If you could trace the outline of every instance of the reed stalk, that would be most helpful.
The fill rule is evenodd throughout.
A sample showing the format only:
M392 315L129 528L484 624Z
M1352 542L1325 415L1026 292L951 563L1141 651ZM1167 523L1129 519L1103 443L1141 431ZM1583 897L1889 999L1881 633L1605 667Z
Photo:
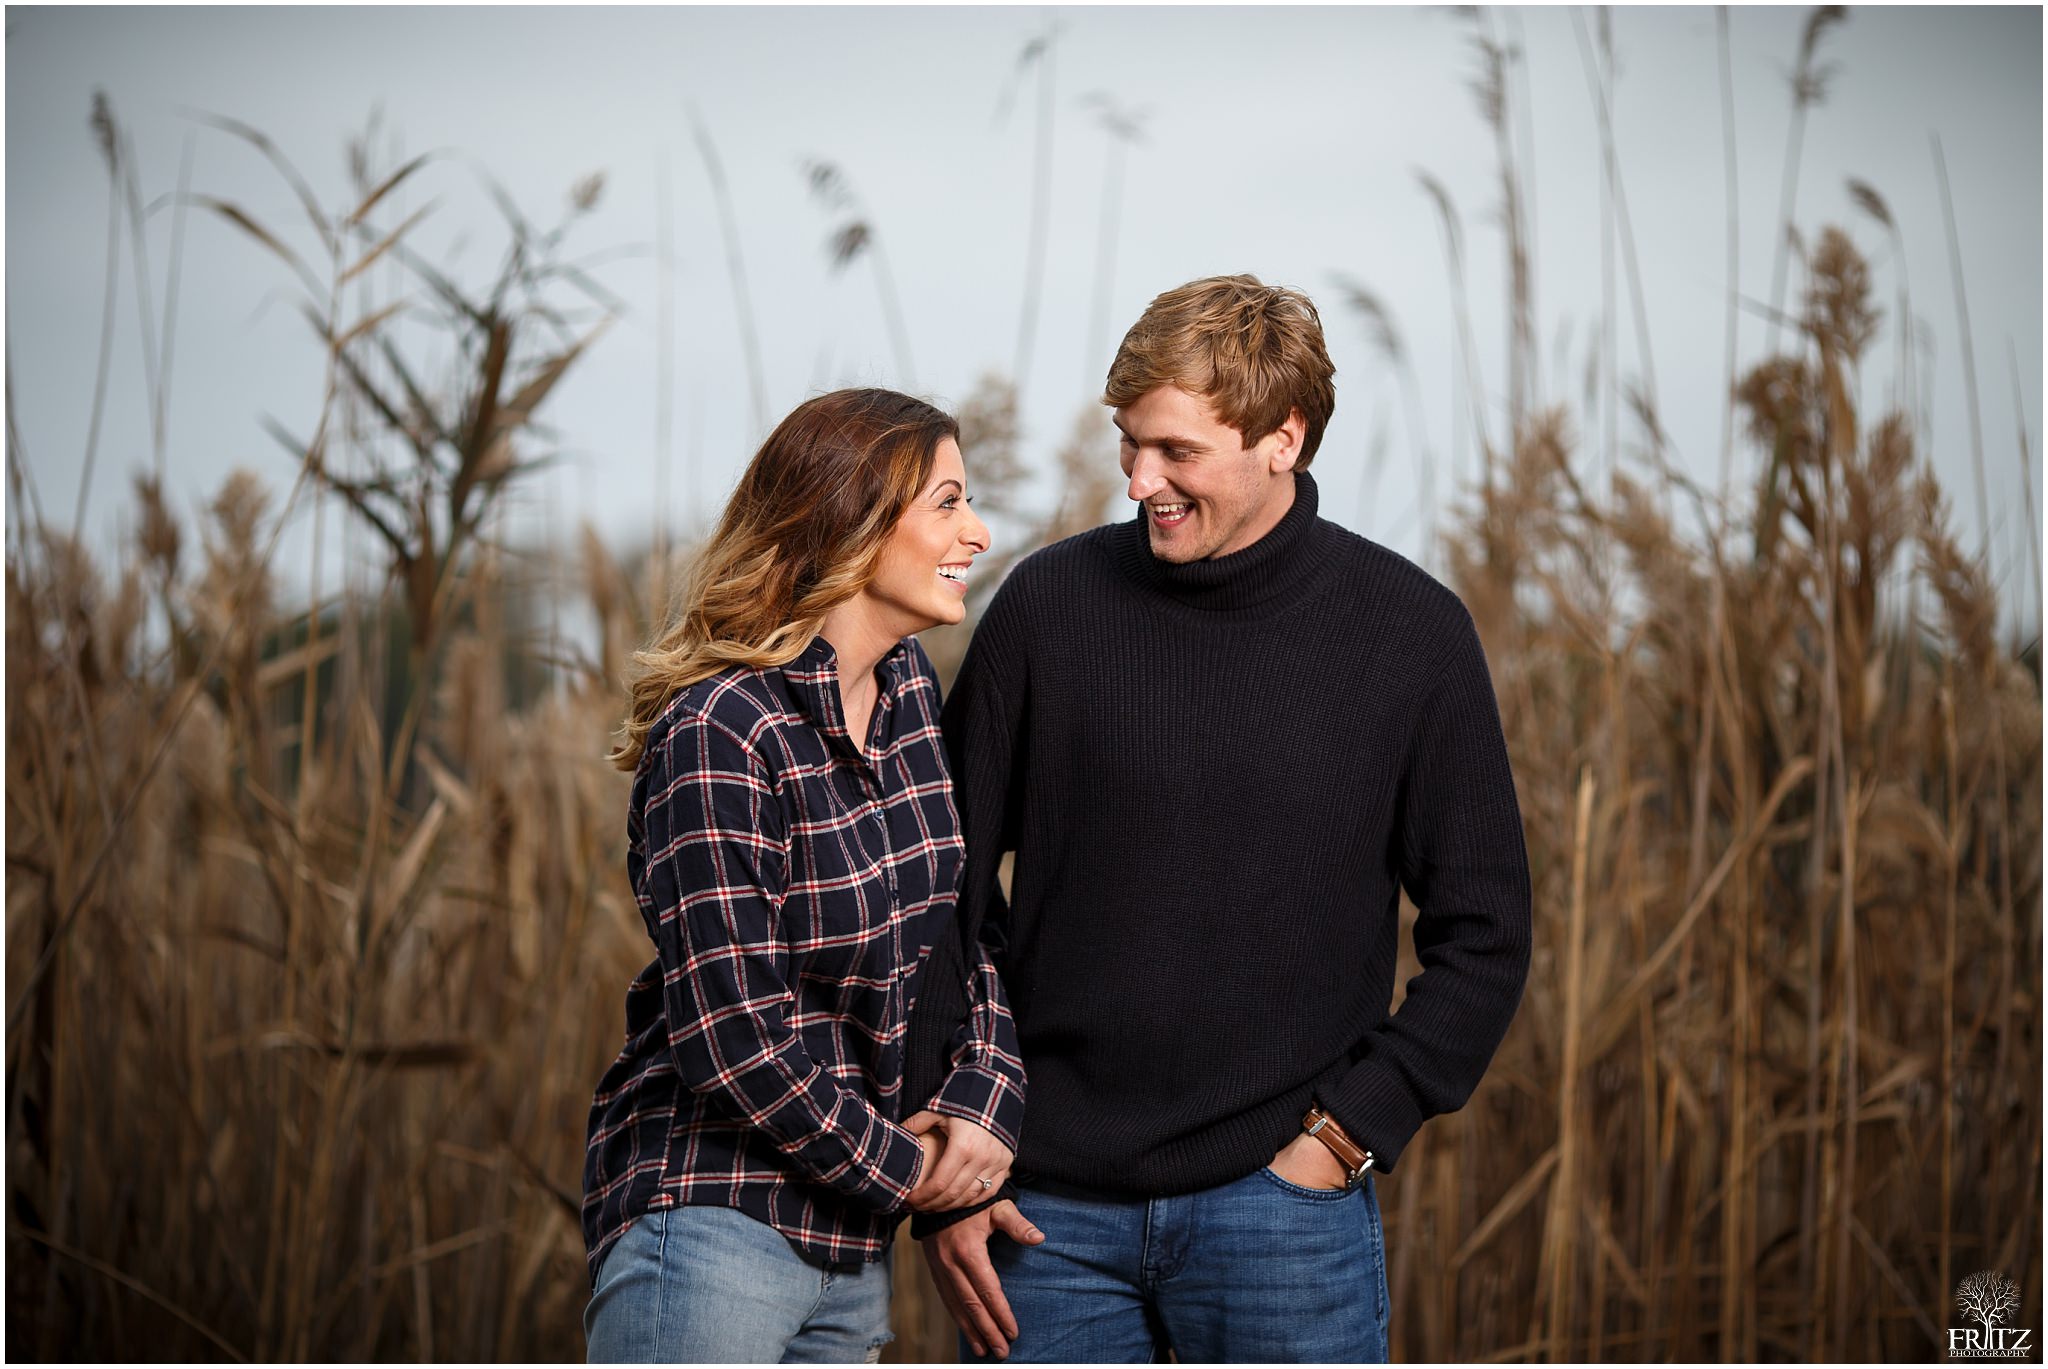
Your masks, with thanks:
M1777 223L1781 226L1774 254L1769 323L1764 354L1775 355L1786 282L1786 270L1794 223L1799 169L1807 111L1823 101L1832 69L1817 62L1820 41L1829 29L1846 20L1848 12L1845 6L1821 6L1810 12L1802 37L1797 60L1791 79L1792 97Z
M733 294L736 318L747 370L751 408L756 434L765 436L770 426L758 332L745 270L741 237L722 161L707 126L693 104L687 108L693 135L706 171L720 223L728 280ZM668 240L664 236L662 250L666 253Z
M1979 535L1979 556L1988 558L1991 526L1985 469L1972 331L1970 327L1962 262L1945 159L1938 134L1930 133L1930 144L1940 187L1949 260L1957 313L1958 339L1968 401L1966 409L1970 424L1972 467Z
M1726 235L1727 253L1724 326L1725 352L1718 494L1723 501L1728 498L1733 444L1733 428L1736 405L1734 386L1738 339L1738 300L1740 293L1739 251L1740 219L1731 58L1729 54L1729 25L1728 6L1716 6L1716 28L1724 158L1724 192L1727 204Z
M1027 391L1035 345L1038 316L1042 296L1049 229L1054 154L1056 70L1058 26L1049 22L1045 33L1025 46L1018 65L1035 67L1038 101L1035 127L1030 221L1016 348L1011 370L1012 382L1021 397Z

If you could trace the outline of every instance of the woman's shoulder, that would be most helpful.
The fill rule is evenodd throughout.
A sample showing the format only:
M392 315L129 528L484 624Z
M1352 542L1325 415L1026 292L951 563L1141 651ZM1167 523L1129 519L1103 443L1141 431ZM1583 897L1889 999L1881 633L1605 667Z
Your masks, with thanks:
M646 752L672 751L678 741L688 738L696 746L716 753L736 750L757 757L763 734L777 726L784 712L773 693L767 669L734 664L676 691L663 705L647 735Z
M765 733L774 726L774 711L761 694L760 670L729 668L677 690L666 700L646 734L633 779L628 831L630 843L663 842L683 828L710 822L719 827L730 826L731 814L759 814L780 785L775 746L768 744Z

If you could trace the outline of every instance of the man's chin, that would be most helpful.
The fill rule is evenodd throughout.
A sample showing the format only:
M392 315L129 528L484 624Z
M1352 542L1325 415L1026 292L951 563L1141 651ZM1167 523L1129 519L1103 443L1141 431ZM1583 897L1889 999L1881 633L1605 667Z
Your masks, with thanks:
M1186 537L1166 537L1148 520L1148 541L1150 549L1155 558L1173 564L1185 564L1201 558L1191 540Z

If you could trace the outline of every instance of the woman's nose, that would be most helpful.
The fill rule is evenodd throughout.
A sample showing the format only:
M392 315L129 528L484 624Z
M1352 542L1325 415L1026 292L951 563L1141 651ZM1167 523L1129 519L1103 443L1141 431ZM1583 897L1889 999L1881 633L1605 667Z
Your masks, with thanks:
M969 511L969 525L963 530L963 544L972 548L977 554L987 552L991 543L991 534L987 524L977 515Z

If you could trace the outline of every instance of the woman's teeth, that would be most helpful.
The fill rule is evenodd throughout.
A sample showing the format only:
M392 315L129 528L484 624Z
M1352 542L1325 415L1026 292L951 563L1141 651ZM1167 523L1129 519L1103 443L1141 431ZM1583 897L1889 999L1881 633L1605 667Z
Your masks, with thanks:
M937 572L940 576L956 583L964 584L966 580L966 568L958 566L940 566Z

